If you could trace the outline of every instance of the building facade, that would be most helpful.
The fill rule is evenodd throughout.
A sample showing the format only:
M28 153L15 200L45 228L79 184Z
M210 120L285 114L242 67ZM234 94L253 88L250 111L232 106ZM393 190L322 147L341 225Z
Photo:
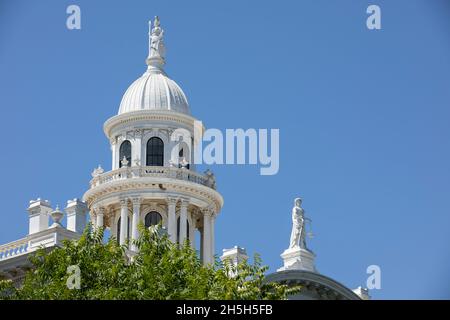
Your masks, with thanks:
M198 173L193 162L194 127L196 119L191 116L187 99L181 88L164 72L165 58L164 34L157 17L149 33L149 54L146 60L147 69L142 76L132 83L123 96L117 115L107 120L104 125L104 131L111 145L112 159L112 170L108 172L99 167L92 172L91 188L85 193L83 198L88 208L95 227L107 227L122 245L129 239L136 240L138 236L138 226L141 221L146 227L161 223L168 233L171 241L183 243L187 238L194 247L197 232L200 236L199 250L204 263L213 262L215 220L223 204L223 198L216 190L214 175L210 171Z
M61 223L64 213L57 208L53 209L49 201L39 199L30 201L28 210L29 218L29 232L25 238L0 246L0 276L14 280L18 285L30 266L27 256L40 247L52 248L61 244L64 239L78 239L85 228L88 217L94 228L105 227L122 245L129 241L131 251L136 250L132 242L139 237L138 225L142 223L146 228L160 223L165 228L171 241L183 243L187 238L198 252L203 263L210 264L214 262L215 248L215 221L225 201L216 189L215 177L211 171L197 172L194 162L194 133L197 123L191 113L187 98L182 89L164 72L165 58L164 32L157 17L149 28L149 52L146 62L147 67L144 73L130 85L124 94L117 114L104 123L104 132L111 146L111 171L106 171L100 166L93 171L89 189L84 193L82 200L77 199L69 200L65 209L67 222L65 228ZM294 237L288 250L283 253L284 266L274 274L269 275L268 280L290 283L301 283L305 289L301 294L291 298L325 299L357 299L361 297L333 280L319 274L314 265L314 254L305 246L304 231L297 223L293 229ZM247 258L245 250L237 246L223 251L222 260L230 259L233 264ZM49 226L49 217L54 223Z

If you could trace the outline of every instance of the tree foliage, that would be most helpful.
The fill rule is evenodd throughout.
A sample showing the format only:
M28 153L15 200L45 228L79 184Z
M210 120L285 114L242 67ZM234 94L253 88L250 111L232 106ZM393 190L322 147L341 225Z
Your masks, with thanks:
M289 288L285 285L277 283L266 283L264 275L268 267L262 266L260 258L256 255L253 264L243 262L236 266L226 263L222 264L217 261L212 265L204 266L187 240L182 246L172 243L159 227L147 229L140 226L140 239L134 243L138 249L137 253L131 254L127 245L119 246L113 236L104 244L102 228L92 233L89 226L78 241L64 241L62 246L54 249L49 252L43 249L38 250L29 257L34 268L27 272L23 285L19 288L15 288L10 281L0 281L0 298L5 299L184 299L250 299L254 300L275 299L285 299L288 294L296 292L299 288ZM67 273L70 266L78 266L80 271L80 288L76 289L67 285L71 273Z

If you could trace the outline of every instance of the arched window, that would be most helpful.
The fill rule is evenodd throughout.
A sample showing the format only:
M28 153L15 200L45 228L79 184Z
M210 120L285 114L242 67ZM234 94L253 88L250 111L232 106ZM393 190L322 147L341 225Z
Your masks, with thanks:
M156 137L152 137L152 138L148 140L147 144L146 159L146 165L149 166L163 166L164 164L164 144L162 140L160 138Z
M147 228L151 226L157 225L162 221L162 217L158 212L154 211L150 212L145 216L145 227Z
M119 157L119 168L122 167L122 161L124 158L125 157L128 162L127 166L131 166L131 145L130 141L126 140L121 144L120 148Z
M179 243L180 235L180 217L178 217L177 224L177 240ZM188 240L189 238L189 222L187 219L186 224L186 236Z
M118 220L117 225L117 240L119 244L120 242L120 238L121 222L121 216ZM130 234L130 219L128 216L127 223L128 221L127 234L127 238L129 238Z

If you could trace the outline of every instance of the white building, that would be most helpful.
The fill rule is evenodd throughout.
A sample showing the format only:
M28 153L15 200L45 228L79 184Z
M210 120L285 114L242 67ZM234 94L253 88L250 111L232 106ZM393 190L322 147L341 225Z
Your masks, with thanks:
M57 208L52 210L50 201L38 199L29 202L29 233L22 239L0 246L0 275L20 283L25 273L30 267L27 258L30 253L42 246L50 249L59 245L63 239L77 239L85 228L88 215L94 227L104 227L123 244L129 239L138 239L138 225L141 221L147 228L161 222L173 242L183 242L186 238L199 252L202 260L206 265L213 262L215 251L215 221L223 205L223 198L217 190L214 175L209 171L200 174L193 163L193 139L188 137L194 137L194 122L186 96L180 87L164 72L165 58L164 34L157 17L149 33L149 54L146 60L147 68L143 75L131 84L124 94L117 114L104 123L104 132L110 143L112 163L111 170L106 172L100 167L93 170L89 189L85 193L82 200L77 199L69 200L65 209L67 220L66 229L60 222L64 214ZM314 254L305 247L295 245L283 253L284 265L279 271L268 276L269 280L303 284L305 291L293 298L312 299L358 299L358 295L335 281L317 273L314 264ZM247 258L245 250L238 247L223 251L222 260L229 259L235 263ZM49 215L54 222L49 227ZM360 288L359 297L365 291ZM304 238L299 232L296 237Z

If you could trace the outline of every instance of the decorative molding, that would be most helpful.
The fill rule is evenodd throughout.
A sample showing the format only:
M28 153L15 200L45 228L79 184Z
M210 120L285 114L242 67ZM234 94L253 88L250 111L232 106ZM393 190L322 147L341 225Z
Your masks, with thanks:
M201 218L202 214L201 210L198 208L193 208L190 213L191 213L192 220L195 222L200 218Z
M191 199L182 197L181 199L180 197L180 207L188 207L189 203L190 205L190 200Z
M213 207L212 206L208 206L200 209L204 216L205 215L211 217L213 217L215 213L215 211Z
M142 198L138 197L132 197L131 199L133 206L137 206L141 205L142 201Z
M163 184L168 192L177 193L188 195L196 198L207 203L213 203L216 212L219 212L223 204L223 197L217 192L207 187L183 181L167 183L153 180L149 182L142 179L134 178L136 179L127 179L121 180L94 188L86 192L83 198L88 204L89 207L105 198L112 197L110 196L116 197L125 192L131 192L135 193L141 191L161 191L158 184Z
M122 134L121 134L117 136L117 144L121 144L122 142L126 140L126 136Z
M152 211L155 211L162 215L163 220L163 224L167 224L168 214L168 210L160 205L159 205L155 203L150 203L148 204L144 204L141 209L140 218L142 220L144 220L146 215Z
M156 211L161 212L159 211L165 212L166 210L166 208L162 207L162 206L155 203L147 203L149 204L145 204L142 206L142 210L145 214L151 211Z
M135 139L142 138L143 135L143 131L145 130L139 129L135 129L134 131L134 135Z
M178 198L170 196L166 198L166 201L168 206L171 205L175 205L175 207L178 201Z
M91 189L86 192L83 198L87 203L89 208L105 199L113 197L126 197L131 198L138 193L146 192L159 193L168 193L162 198L166 198L169 195L181 195L187 198L190 197L206 203L208 205L213 205L214 212L219 212L223 204L223 198L217 191L205 185L204 176L193 171L167 167L137 167L129 168L127 167L114 170L103 174L91 180ZM164 186L163 190L160 188L160 184Z
M193 124L196 119L188 115L180 113L170 110L171 111L163 110L142 110L138 111L129 112L119 115L113 117L107 120L104 125L104 131L106 136L110 137L114 131L119 130L123 130L127 126L132 127L134 122L170 122L178 124L178 127L183 126L192 130L193 130Z
M128 207L128 200L127 198L123 198L119 200L121 208L126 207Z

